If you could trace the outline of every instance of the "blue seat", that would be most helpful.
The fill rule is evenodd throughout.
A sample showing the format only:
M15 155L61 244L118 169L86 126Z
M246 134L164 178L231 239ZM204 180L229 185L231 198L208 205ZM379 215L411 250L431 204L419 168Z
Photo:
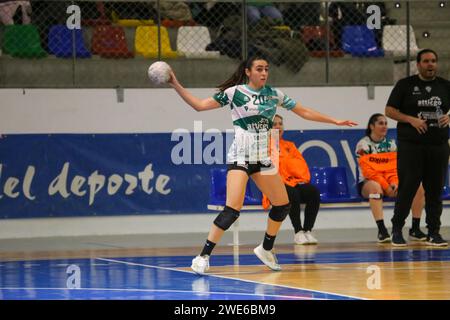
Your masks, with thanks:
M442 195L442 200L450 200L450 164L448 167L448 171L446 177L445 184Z
M226 181L227 169L211 169L211 177L210 198L209 205L216 205L225 206L226 200ZM260 192L254 192L251 187L251 183L247 183L245 196L244 201L244 205L261 205L262 201L262 196Z
M379 48L378 49L373 30L368 29L366 25L355 25L353 26L346 26L343 28L342 39L342 48L345 52L357 57L377 57L384 56L384 50Z
M446 186L448 185L444 186L444 189L442 195L442 200L450 200L450 186Z
M48 39L48 45L50 53L58 57L65 58L70 58L74 56L78 58L86 58L91 57L91 53L87 50L84 43L83 34L81 29L76 29L72 30L68 28L64 25L55 25L50 28ZM72 41L75 40L75 43Z
M346 171L345 167L310 167L311 180L311 184L315 185L319 190L322 203L357 202L358 202L362 199L351 195L348 185Z

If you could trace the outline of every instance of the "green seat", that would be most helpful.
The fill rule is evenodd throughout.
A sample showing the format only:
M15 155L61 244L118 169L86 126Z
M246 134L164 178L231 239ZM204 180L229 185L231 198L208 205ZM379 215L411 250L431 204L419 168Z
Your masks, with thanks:
M42 49L40 42L40 37L37 28L33 25L9 25L5 26L2 49L3 49L4 53L12 55L13 57L26 58L37 58L46 57L47 53Z

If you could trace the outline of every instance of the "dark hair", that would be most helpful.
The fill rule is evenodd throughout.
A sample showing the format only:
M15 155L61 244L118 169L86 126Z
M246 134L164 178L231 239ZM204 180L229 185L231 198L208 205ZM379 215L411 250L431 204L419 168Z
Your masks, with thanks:
M436 52L434 50L430 49L422 49L424 50L419 51L416 58L417 63L420 63L421 59L423 54L429 53L433 53L435 56L436 57L436 61L438 61L438 56Z
M264 58L259 56L253 56L241 62L236 70L231 77L221 84L216 87L220 90L218 91L224 91L228 88L236 85L246 83L248 80L247 76L245 72L245 69L251 69L252 66L254 61L259 60L263 60L268 61Z
M365 132L366 136L369 136L370 138L370 135L372 132L370 125L374 125L375 123L378 119L381 115L381 117L385 117L386 116L380 113L374 113L369 119L367 127Z
M283 117L281 115L277 114L273 117L279 117L282 121L283 119Z

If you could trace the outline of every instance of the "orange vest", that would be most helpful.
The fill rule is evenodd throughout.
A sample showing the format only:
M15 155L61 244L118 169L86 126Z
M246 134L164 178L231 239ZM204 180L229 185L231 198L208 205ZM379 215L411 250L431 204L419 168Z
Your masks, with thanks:
M278 167L279 173L284 183L288 185L293 187L299 184L310 183L310 174L308 166L305 160L302 155L298 150L294 143L280 138L279 143L279 160ZM268 209L270 205L270 202L266 195L263 194L262 204L264 209Z
M359 164L361 168L362 172L361 172L365 179L369 180L373 180L379 183L383 189L383 190L387 190L392 183L398 185L397 166L397 152L387 152L383 153L370 154L364 155L359 158Z

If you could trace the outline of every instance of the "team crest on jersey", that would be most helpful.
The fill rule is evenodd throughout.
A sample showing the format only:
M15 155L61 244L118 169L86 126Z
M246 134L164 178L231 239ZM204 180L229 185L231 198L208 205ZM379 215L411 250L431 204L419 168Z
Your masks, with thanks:
M425 88L428 93L430 93L432 89L432 87L428 86L425 87Z

